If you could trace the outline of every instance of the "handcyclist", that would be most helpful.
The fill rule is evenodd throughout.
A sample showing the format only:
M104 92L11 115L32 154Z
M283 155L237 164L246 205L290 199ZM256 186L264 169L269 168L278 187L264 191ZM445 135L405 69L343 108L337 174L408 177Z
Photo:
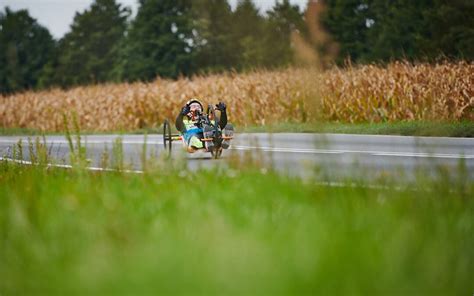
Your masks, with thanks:
M208 152L213 148L214 144L212 141L206 141L204 146L202 139L212 137L214 130L211 126L203 124L201 127L198 120L200 115L203 113L203 104L197 99L190 99L181 110L175 121L175 125L178 131L182 133L188 152L192 153L199 149L205 148ZM226 103L220 102L216 106L217 110L219 110L221 114L218 124L225 136L233 136L233 129L232 125L227 123ZM221 145L226 150L230 145L229 140L224 140Z

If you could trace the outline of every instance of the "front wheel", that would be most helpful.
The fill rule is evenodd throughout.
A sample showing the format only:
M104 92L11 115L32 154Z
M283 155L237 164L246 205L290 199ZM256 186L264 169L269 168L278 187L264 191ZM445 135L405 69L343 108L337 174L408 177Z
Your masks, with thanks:
M172 144L171 131L171 127L168 120L165 120L163 124L163 143L165 152L169 153L167 154L169 155L171 154Z
M222 152L222 148L218 147L216 147L211 150L211 154L214 159L218 159L221 156Z

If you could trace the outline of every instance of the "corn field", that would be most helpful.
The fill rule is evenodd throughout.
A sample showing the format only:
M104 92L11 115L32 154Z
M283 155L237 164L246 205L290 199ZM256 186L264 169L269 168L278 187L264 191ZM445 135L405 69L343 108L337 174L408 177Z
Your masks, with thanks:
M325 119L349 122L369 122L411 120L451 121L474 120L474 63L459 62L455 64L445 63L436 65L422 64L412 65L406 62L397 62L389 65L385 68L371 65L354 68L332 70L323 75L325 89L322 101Z
M149 83L132 83L110 84L79 87L68 90L53 89L48 91L28 92L0 97L0 125L5 128L31 128L46 131L59 131L64 129L64 115L76 117L81 129L91 131L131 130L159 126L165 118L174 119L183 105L188 99L196 97L206 104L224 101L228 106L229 120L238 125L262 125L285 122L337 121L342 122L370 122L412 120L444 120L449 121L474 120L474 64L465 62L435 64L411 64L407 62L395 62L384 67L372 65L338 68L322 72L309 68L292 68L276 71L266 71L260 70L243 74L230 73L172 80L157 79Z

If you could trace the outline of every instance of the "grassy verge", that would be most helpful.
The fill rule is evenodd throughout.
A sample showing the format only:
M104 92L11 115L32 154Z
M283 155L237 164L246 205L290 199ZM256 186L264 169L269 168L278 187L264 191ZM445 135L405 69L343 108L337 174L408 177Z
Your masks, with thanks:
M157 292L172 294L304 294L317 292L325 294L440 294L467 295L474 291L472 276L474 272L474 186L472 182L452 181L447 177L432 181L414 180L414 186L430 188L430 192L413 189L372 189L365 187L327 187L250 168L237 170L188 172L180 170L163 170L142 175L111 173L98 173L22 166L0 162L0 294L61 294L68 293L91 294L139 294Z
M0 136L6 136L25 135L32 135L30 136L37 135L41 135L42 133L40 130L24 128L0 128Z
M352 134L396 135L415 136L460 137L474 137L474 122L422 122L416 121L413 122L375 123L360 123L356 124L338 123L286 123L262 126L236 127L238 132L249 132L247 133L268 132L279 133L284 132L307 133L329 133ZM10 128L0 128L0 135L42 135L40 131L32 129ZM126 131L118 131L114 133L142 134L146 133L151 134L162 133L161 128L149 128L140 130ZM83 131L87 134L109 134L115 132L105 132Z

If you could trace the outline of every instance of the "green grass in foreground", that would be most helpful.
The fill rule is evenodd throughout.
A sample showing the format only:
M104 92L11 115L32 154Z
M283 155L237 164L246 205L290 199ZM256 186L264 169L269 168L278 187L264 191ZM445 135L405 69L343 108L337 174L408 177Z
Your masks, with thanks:
M252 133L259 132L271 132L275 133L286 132L311 133L330 133L353 134L397 135L414 136L432 136L455 137L474 137L474 122L427 122L416 121L412 122L376 123L359 123L355 124L323 122L319 123L285 123L262 126L236 126L238 132L248 132ZM33 129L11 128L0 128L0 135L8 136L11 135L42 135L41 131ZM162 128L150 128L146 129L127 131L117 131L114 133L121 133L142 134L146 133L151 134L162 133ZM83 131L86 134L109 134L114 132L105 132ZM56 133L47 133L51 135Z
M55 170L0 163L0 294L71 294L140 294L150 292L162 292L168 294L305 294L315 292L326 294L438 294L469 295L474 292L474 185L471 181L455 182L446 177L432 181L417 180L413 185L432 189L428 191L384 189L372 189L361 187L327 187L249 168L240 170L187 172L178 170L142 175Z

